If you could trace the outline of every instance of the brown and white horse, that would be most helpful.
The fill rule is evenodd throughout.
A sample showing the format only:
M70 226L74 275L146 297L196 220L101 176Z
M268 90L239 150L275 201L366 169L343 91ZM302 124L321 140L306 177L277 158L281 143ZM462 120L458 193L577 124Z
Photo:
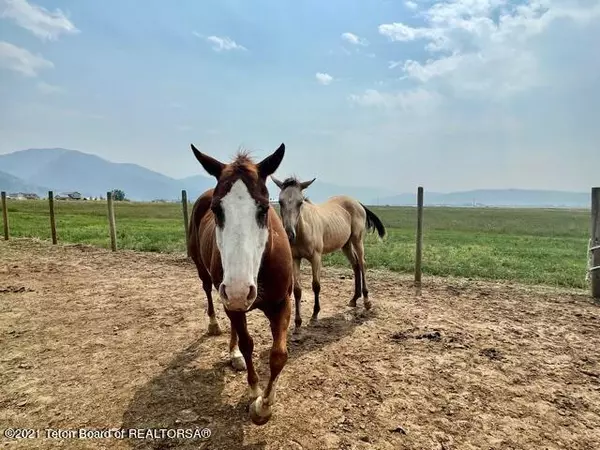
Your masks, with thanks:
M362 293L365 309L370 309L372 304L368 296L368 290L365 273L366 269L363 240L368 229L376 229L382 239L387 231L379 218L356 199L346 196L335 196L320 204L314 204L304 196L303 191L313 183L315 179L303 182L293 177L280 181L272 176L272 180L281 190L279 196L280 211L285 229L292 246L294 270L295 323L297 330L301 325L302 321L300 308L302 291L300 281L300 268L302 259L310 260L312 271L312 288L314 295L314 304L311 322L317 320L320 309L320 276L322 255L341 249L353 268L355 284L355 292L348 305L356 308L356 302Z
M285 147L283 143L275 152L257 164L253 162L247 154L240 152L231 163L225 164L199 151L191 144L194 155L207 172L217 179L216 187L202 194L195 203L190 217L189 246L190 255L195 264L208 300L209 334L220 334L212 299L212 286L216 288L231 325L230 353L232 365L239 370L246 369L251 399L250 416L253 422L258 425L266 424L271 417L277 379L287 361L287 334L291 313L291 295L293 284L292 252L282 222L274 209L270 206L266 180L279 167L285 152ZM247 329L246 313L259 308L269 320L273 340L270 356L270 378L266 388L261 395L252 357L254 342Z

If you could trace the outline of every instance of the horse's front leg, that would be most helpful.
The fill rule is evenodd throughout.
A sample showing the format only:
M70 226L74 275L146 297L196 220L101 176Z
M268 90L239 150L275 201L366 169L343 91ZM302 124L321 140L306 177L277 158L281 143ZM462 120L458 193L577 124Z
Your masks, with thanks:
M229 346L231 363L234 369L241 371L245 370L246 368L245 360L243 355L239 348L237 332L233 326L231 326L230 335L230 342Z
M320 301L319 297L320 293L320 276L322 261L321 262L322 254L315 252L311 258L312 278L312 288L314 295L314 300L313 313L311 319L312 324L318 320L318 315L320 311Z
M259 396L258 376L254 368L252 356L254 345L252 337L248 333L246 316L245 312L232 312L225 310L230 319L232 330L232 339L233 337L233 329L237 335L239 348L244 359L247 371L247 378L251 400Z
M272 407L275 401L275 388L279 376L288 359L287 342L287 332L291 315L291 298L286 296L279 309L268 314L273 338L273 342L270 354L270 378L267 386L262 396L259 396L250 406L250 415L253 422L257 425L262 425L268 422L272 414Z

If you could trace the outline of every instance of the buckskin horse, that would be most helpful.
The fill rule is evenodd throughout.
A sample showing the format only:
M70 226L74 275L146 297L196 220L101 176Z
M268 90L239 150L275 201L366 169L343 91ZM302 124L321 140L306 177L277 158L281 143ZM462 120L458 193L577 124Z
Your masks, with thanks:
M312 275L312 288L314 295L313 315L310 322L317 322L320 309L320 274L323 255L341 249L353 268L355 284L355 292L348 305L355 308L362 292L364 308L368 310L373 306L368 296L368 288L365 275L366 268L363 239L367 230L377 230L380 238L385 237L386 231L380 219L360 202L348 196L333 196L323 203L315 204L305 197L303 191L309 187L317 178L303 182L294 177L287 178L283 182L271 176L272 181L280 188L279 200L280 212L287 235L292 247L294 271L295 323L297 330L301 325L302 321L300 308L302 291L300 281L301 260L306 259L311 263Z
M221 332L215 313L212 297L212 286L216 289L231 324L230 350L231 364L238 370L246 369L251 400L249 411L252 422L258 425L266 424L271 417L277 379L288 359L287 334L291 313L291 295L293 283L292 253L282 222L270 202L265 180L279 167L285 152L285 147L283 143L276 151L257 164L244 152L239 152L231 163L225 164L199 151L191 144L193 153L206 172L218 180L216 186L202 194L195 202L190 219L188 251L195 264L208 301L209 335L217 335ZM269 320L273 340L270 355L270 378L266 388L261 395L252 355L254 344L247 328L246 313L255 309L261 310Z

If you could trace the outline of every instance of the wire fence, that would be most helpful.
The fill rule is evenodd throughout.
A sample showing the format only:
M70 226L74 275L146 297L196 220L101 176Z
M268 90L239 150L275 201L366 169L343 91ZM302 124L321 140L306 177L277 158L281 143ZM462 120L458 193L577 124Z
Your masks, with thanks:
M420 186L416 196L418 208L374 207L391 234L384 245L377 245L371 235L367 237L368 266L414 274L416 284L420 283L422 274L514 280L568 287L592 288L593 295L600 299L600 220L599 187L592 190L592 225L597 224L585 238L585 258L574 246L585 234L585 223L589 221L589 212L557 211L521 211L517 213L490 208L457 211L451 208L432 208L427 210L427 220L423 221L423 190ZM15 198L2 191L2 206L3 235L5 240L15 237L36 238L56 243L84 243L117 251L121 249L156 252L186 252L191 210L193 206L184 190L178 200L146 202L116 201L108 191L106 196L90 199L62 199L49 192L47 197L39 199ZM324 255L325 264L344 265L343 255Z

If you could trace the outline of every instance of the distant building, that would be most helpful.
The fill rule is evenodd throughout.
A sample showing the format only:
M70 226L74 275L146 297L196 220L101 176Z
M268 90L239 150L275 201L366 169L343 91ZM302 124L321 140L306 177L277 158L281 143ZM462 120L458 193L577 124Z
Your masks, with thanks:
M78 192L65 192L55 195L55 199L60 200L80 200L82 199L82 195Z
M35 193L31 193L19 192L17 193L9 193L6 197L10 199L23 200L33 200L41 198Z

